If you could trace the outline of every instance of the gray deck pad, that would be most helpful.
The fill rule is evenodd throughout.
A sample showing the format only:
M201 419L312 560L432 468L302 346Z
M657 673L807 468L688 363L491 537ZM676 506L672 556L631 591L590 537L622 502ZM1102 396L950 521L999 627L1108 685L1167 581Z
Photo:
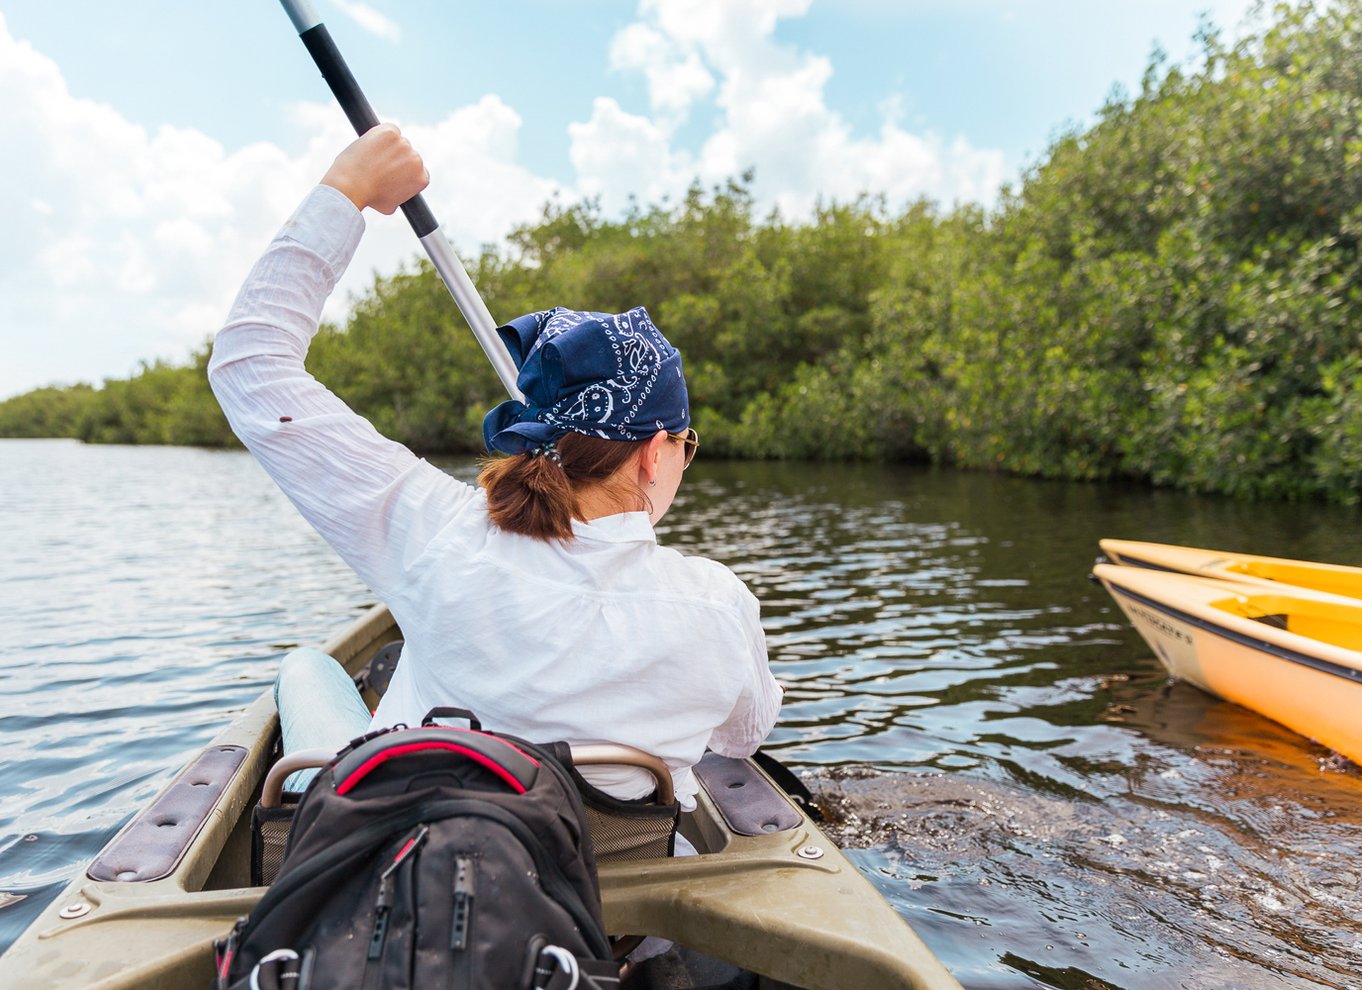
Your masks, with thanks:
M231 780L246 758L247 750L240 746L213 746L204 751L152 804L108 844L88 869L87 874L91 879L103 881L144 882L158 880L170 875L199 832Z
M780 791L747 760L726 758L713 753L706 753L694 770L731 830L740 835L752 836L794 828L802 822L801 816Z

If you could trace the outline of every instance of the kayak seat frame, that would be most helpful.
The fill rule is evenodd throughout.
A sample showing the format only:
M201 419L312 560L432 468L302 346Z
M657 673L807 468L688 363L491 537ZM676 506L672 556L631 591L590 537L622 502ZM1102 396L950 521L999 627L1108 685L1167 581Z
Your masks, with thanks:
M673 855L680 814L669 769L660 758L623 744L603 743L571 747L573 766L570 772L583 798L596 862L660 858ZM299 796L284 791L285 780L299 770L325 766L336 754L320 749L298 751L281 757L268 769L260 799L252 815L251 842L251 885L270 886L281 866ZM614 798L591 785L578 773L577 766L619 765L641 768L653 775L655 788L653 796L631 802Z
M676 799L669 769L660 758L623 744L603 743L571 747L573 764L570 773L582 798L595 859L597 863L625 860L665 858L674 855L676 836L680 821L680 805ZM605 793L585 780L579 771L580 766L620 765L641 768L651 773L655 783L653 795L635 800L622 800Z

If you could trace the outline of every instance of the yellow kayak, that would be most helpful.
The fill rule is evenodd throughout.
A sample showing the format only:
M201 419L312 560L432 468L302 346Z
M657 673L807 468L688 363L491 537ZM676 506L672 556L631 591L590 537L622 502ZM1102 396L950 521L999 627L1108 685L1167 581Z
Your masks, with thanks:
M1172 675L1220 697L1256 711L1362 764L1362 601L1303 588L1198 577L1145 567L1097 564L1093 572Z
M1355 598L1362 599L1362 567L1314 562L1154 543L1109 539L1103 539L1099 544L1103 553L1112 563L1268 586L1288 585Z

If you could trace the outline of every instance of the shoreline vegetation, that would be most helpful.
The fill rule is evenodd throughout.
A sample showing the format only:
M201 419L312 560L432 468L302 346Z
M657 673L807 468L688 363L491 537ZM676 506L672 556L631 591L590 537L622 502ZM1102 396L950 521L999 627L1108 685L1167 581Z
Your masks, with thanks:
M1243 498L1360 500L1362 482L1362 0L1277 7L1268 26L1230 47L1207 25L1195 65L1172 66L1156 51L1135 94L1113 93L1092 126L1063 133L992 209L917 202L895 211L873 196L821 207L806 221L755 215L749 175L611 220L594 203L548 204L539 222L514 230L506 247L486 247L469 271L493 312L508 316L556 305L613 312L643 304L682 352L706 455L737 458L901 460L1076 480L1125 479ZM376 281L343 326L324 325L307 358L310 370L386 434L422 453L481 452L480 417L505 394L427 262ZM208 344L185 365L147 364L130 379L38 389L0 403L0 437L67 436L94 443L234 444L205 380Z

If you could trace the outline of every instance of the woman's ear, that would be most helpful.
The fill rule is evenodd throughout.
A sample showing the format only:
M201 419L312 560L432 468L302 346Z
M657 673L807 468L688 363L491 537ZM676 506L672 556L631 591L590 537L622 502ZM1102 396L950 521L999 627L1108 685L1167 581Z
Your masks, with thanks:
M668 440L666 431L659 431L652 436L641 450L639 457L639 481L641 489L653 486L656 481L658 468L661 462L662 450Z

